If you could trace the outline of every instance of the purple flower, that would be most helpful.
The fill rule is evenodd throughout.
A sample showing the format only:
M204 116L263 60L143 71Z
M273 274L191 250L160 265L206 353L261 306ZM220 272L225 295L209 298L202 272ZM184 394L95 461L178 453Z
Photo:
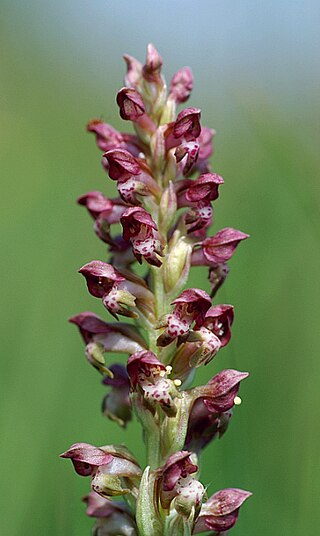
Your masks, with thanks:
M201 131L200 119L201 115L201 110L197 108L191 108L191 107L183 110L179 113L173 126L173 136L176 138L183 138L187 141L191 141L199 136Z
M183 172L183 175L187 175L192 169L194 165L198 159L200 146L197 140L190 140L188 141L183 141L176 147L174 155L177 163L181 163L182 168Z
M88 516L97 518L97 521L92 531L92 536L113 536L117 533L117 536L136 536L137 534L136 524L126 503L119 501L115 502L99 495L93 491L92 491L82 499L87 504L87 508L86 512Z
M119 105L121 118L125 120L137 121L141 116L145 114L145 106L142 98L140 94L136 89L132 89L124 87L118 92L116 100L118 105Z
M221 343L221 347L224 347L229 341L231 337L231 326L233 322L234 316L234 307L231 305L222 304L211 307L207 312L204 319L203 326L215 334L219 338Z
M130 452L124 447L117 447L110 445L104 446L99 448L87 443L76 443L59 456L63 458L70 458L77 473L81 476L92 476L91 484L92 490L104 497L129 493L132 488L141 475L141 470L137 462ZM129 485L128 489L122 486Z
M142 260L142 256L149 264L160 267L162 263L158 256L162 256L163 249L159 233L156 225L149 213L145 209L138 207L129 207L123 214L120 221L123 227L123 238L126 240L131 242L134 255L141 264Z
M78 203L86 207L88 211L95 221L94 230L98 237L105 242L110 245L115 249L121 249L123 250L129 247L129 243L127 243L120 237L111 238L110 229L112 224L120 223L120 217L127 208L126 203L121 199L108 199L100 191L92 191L85 194L78 198Z
M114 149L119 148L128 150L133 156L138 156L142 149L141 144L135 135L119 132L110 125L98 119L94 119L88 123L87 128L88 131L94 133L96 137L96 141L98 148L105 152Z
M168 379L166 367L160 362L153 352L149 351L141 351L131 355L128 360L127 369L133 390L140 392L143 396L144 400L151 404L151 409L153 404L159 404L165 413L172 417L176 410L174 401L174 397L178 395L174 382Z
M100 466L108 465L113 461L113 457L110 453L106 452L102 449L86 443L77 443L72 445L68 450L60 455L60 457L65 458L70 458L73 464L75 470L79 475L84 476L89 476L93 474L96 469Z
M86 279L89 292L95 297L102 299L103 304L113 316L117 317L118 314L131 317L137 317L137 313L131 309L136 306L140 310L152 308L153 296L142 279L129 273L125 277L117 270L109 264L97 260L84 265L79 271Z
M208 410L212 413L218 414L230 410L234 405L234 400L238 393L240 386L240 382L244 379L248 377L249 373L245 372L241 372L231 369L227 369L214 376L206 385L197 387L191 390L190 391L195 400L202 399Z
M169 96L172 99L178 104L184 103L189 97L193 87L193 77L191 69L188 67L183 67L175 73L170 83Z
M164 509L169 509L172 501L174 500L175 507L181 514L190 512L192 508L198 509L202 501L205 491L201 483L192 476L192 475L198 471L198 466L193 463L190 457L192 453L188 451L179 451L168 457L165 465L157 470L158 476L158 485L160 501Z
M200 248L193 251L192 258L192 265L207 265L212 266L225 262L231 258L236 248L241 241L249 237L249 235L232 228L225 228L217 232L213 237L206 238L199 244Z
M118 322L116 323L107 323L102 320L92 312L84 312L70 318L69 321L78 326L80 332L86 344L86 348L85 352L88 362L102 374L106 374L112 378L113 376L113 371L105 366L105 361L104 354L110 352L130 354L145 348L146 344L140 335L137 329L130 325Z
M244 501L252 495L250 492L234 488L229 488L218 491L210 497L206 503L202 505L200 513L195 525L193 534L204 532L209 530L219 534L224 533L235 525L239 514L239 510Z
M200 327L204 321L205 315L211 304L211 298L206 292L200 289L187 289L181 293L179 297L172 302L175 306L173 312L167 316L164 326L166 326L166 330L158 337L157 344L160 346L166 346L179 337L179 342L186 338L190 330L192 324L195 323L195 328Z
M152 176L149 168L144 159L134 158L128 151L120 150L112 150L104 154L104 158L108 164L108 171L110 178L118 181L117 185L119 193L123 200L127 203L137 205L141 205L140 201L137 197L137 193L142 196L151 195L158 199L161 191L159 186Z

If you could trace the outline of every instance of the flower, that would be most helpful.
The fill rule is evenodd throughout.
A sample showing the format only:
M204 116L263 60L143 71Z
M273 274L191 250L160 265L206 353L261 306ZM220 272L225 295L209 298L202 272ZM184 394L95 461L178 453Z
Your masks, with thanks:
M169 91L169 97L173 100L178 104L185 102L189 97L193 87L193 77L191 69L188 67L183 67L175 73L171 81Z
M128 360L127 369L131 384L133 389L141 393L149 408L152 410L155 404L159 404L165 413L171 416L176 413L174 398L179 395L174 382L166 377L169 373L168 369L161 363L153 352L144 350L136 353L130 356Z
M194 249L192 256L192 265L206 265L210 266L223 263L230 259L239 243L243 240L249 237L249 235L232 228L225 228L217 232L213 237L205 238L201 243L195 246L200 246L200 249Z
M174 499L174 505L178 512L187 517L193 508L198 509L202 501L205 491L201 483L192 476L198 471L198 466L192 461L191 457L192 453L188 451L179 451L169 456L165 464L157 470L158 487L159 491L159 497L161 504L164 509L169 509L172 502Z
M60 457L71 459L76 472L81 476L92 476L92 490L105 497L116 495L122 495L128 493L137 480L141 475L140 467L135 459L126 447L116 447L108 445L99 448L87 443L75 443L68 450L60 455ZM124 488L122 484L127 484L129 489Z
M212 307L207 311L204 319L203 326L209 330L216 335L219 339L221 343L221 347L224 347L229 341L231 337L231 326L233 322L234 316L234 307L231 305L221 304Z
M130 273L126 273L127 278L109 264L96 260L84 265L79 271L86 279L89 292L95 297L102 299L103 304L115 318L120 314L121 315L135 318L139 315L131 309L137 307L142 314L152 313L153 296L142 279Z
M114 149L119 148L125 149L135 156L138 156L142 149L139 139L134 134L120 133L110 125L98 119L94 119L89 122L87 126L87 130L95 134L97 146L104 152Z
M241 372L231 369L227 369L219 373L210 380L206 385L197 387L191 390L190 393L194 400L202 399L207 409L212 413L219 414L228 411L234 406L234 402L239 390L241 381L249 376L249 373L245 372Z
M137 207L129 207L123 214L120 220L123 227L123 238L131 242L133 253L139 262L142 263L142 256L149 264L160 267L162 263L159 258L162 254L163 250L161 240L156 224L150 215L145 209Z
M252 495L250 492L234 488L227 488L217 492L209 498L207 502L201 506L201 510L194 529L193 534L204 532L209 530L219 534L231 529L235 524L239 514L239 510L244 501Z
M175 305L173 312L166 317L163 327L166 326L166 330L158 337L157 342L158 346L166 346L172 342L177 338L179 338L180 342L186 337L190 330L192 324L195 323L195 328L200 327L203 323L206 311L208 310L211 304L210 297L204 290L191 288L184 291L171 303Z

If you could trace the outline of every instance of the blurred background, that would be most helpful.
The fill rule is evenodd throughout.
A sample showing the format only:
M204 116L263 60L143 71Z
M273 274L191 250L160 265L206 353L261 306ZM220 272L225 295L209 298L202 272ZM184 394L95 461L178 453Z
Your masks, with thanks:
M141 436L135 422L124 432L100 414L100 403L105 391L98 374L85 362L81 338L66 318L86 309L104 315L102 305L88 294L77 268L95 258L105 259L105 246L94 236L89 215L74 202L79 195L94 188L113 195L116 190L100 167L100 154L85 127L88 119L100 117L122 130L130 128L120 120L114 96L121 86L125 68L121 58L124 51L144 60L146 43L153 42L163 56L167 80L180 66L191 65L196 83L190 104L202 108L202 123L217 129L213 169L226 179L216 206L215 230L229 225L251 234L251 239L241 245L231 263L230 275L217 300L235 305L236 316L231 343L197 378L201 383L225 367L249 370L252 376L241 387L242 406L237 408L226 437L208 447L203 456L202 475L209 494L223 487L242 487L255 493L242 510L233 536L294 536L316 533L320 522L320 511L317 504L320 491L319 436L319 245L319 37L320 9L318 1L304 0L222 2L217 0L149 1L55 0L1 0L1 135L0 152L2 173L1 222L2 379L0 416L1 428L1 535L6 536L52 535L87 536L93 521L86 517L80 498L88 492L89 481L74 474L70 464L57 456L74 442L83 441L99 445L126 441L141 457ZM205 270L194 275L193 284L208 289Z

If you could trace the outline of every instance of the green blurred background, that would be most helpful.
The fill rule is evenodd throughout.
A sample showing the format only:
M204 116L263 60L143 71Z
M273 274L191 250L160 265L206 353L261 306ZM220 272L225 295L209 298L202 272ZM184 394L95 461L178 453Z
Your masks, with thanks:
M66 320L70 316L88 308L104 315L100 302L89 296L77 268L95 258L105 259L105 248L93 234L88 214L74 203L77 196L94 188L113 194L115 189L101 169L93 137L85 133L86 121L97 116L119 128L129 129L119 119L114 93L121 87L124 67L120 57L125 51L144 60L146 43L152 40L164 57L167 79L182 65L191 65L195 76L195 87L190 104L203 109L203 123L217 130L213 168L226 179L216 209L216 230L229 225L250 233L253 238L241 245L231 264L231 273L218 301L234 303L236 311L232 342L197 378L204 381L223 368L232 367L252 372L240 391L243 400L224 439L211 445L203 455L203 480L210 492L231 486L252 490L254 494L242 511L233 536L295 536L316 534L320 525L319 416L319 235L318 218L319 196L319 34L320 10L317 1L206 1L118 2L96 1L1 0L1 156L2 180L1 209L2 318L1 457L1 536L57 535L88 536L92 521L86 518L80 498L88 491L89 481L74 474L70 463L57 458L72 442L85 441L98 445L125 441L141 456L141 437L135 423L125 433L100 415L100 401L105 392L95 371L87 365L78 333ZM205 270L194 274L192 283L208 288Z

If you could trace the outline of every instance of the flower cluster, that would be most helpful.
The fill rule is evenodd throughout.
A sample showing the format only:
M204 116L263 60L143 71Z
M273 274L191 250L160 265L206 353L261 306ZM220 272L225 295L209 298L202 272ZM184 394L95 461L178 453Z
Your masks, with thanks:
M88 515L97 518L93 533L98 536L116 535L133 536L189 535L209 531L225 534L236 523L240 507L251 493L235 488L227 488L216 492L208 498L206 489L199 479L198 457L209 443L226 432L234 406L240 404L239 387L249 373L228 369L214 375L206 385L191 387L196 369L208 364L230 340L234 313L233 305L211 303L229 273L228 263L238 246L248 235L233 228L223 228L210 236L214 207L223 178L210 169L209 158L213 153L213 130L201 125L201 110L188 106L177 113L177 107L187 101L193 86L192 71L186 66L173 76L168 90L162 73L162 57L150 43L145 64L128 55L124 57L127 67L124 86L117 95L120 117L133 125L134 133L122 133L100 120L91 120L87 128L95 136L104 169L117 188L118 195L112 199L99 191L91 191L79 197L78 203L86 207L94 222L94 231L106 245L110 254L109 261L93 260L78 270L84 276L90 294L99 300L116 321L108 322L91 312L82 312L69 320L77 326L84 341L86 358L102 376L102 381L108 390L102 402L103 415L126 428L134 412L142 426L148 466L144 469L127 447L110 445L98 447L85 443L76 443L60 456L70 458L78 475L91 478L91 490L86 499ZM187 288L191 266L208 266L209 293L200 288ZM127 354L126 362L108 364L112 353ZM139 274L135 271L137 262L142 265ZM117 496L123 496L124 502L113 500ZM126 317L126 322L119 321L119 317Z

